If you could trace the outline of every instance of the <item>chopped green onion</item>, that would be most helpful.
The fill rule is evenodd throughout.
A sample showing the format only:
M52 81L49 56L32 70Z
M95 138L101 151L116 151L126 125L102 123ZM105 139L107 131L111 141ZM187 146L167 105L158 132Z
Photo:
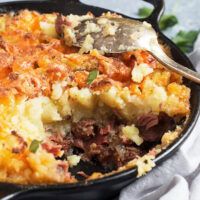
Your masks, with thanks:
M42 141L34 140L31 142L30 148L29 146L29 150L33 153L36 153L37 149L38 149L41 142Z
M99 71L95 69L96 70L93 70L89 73L87 81L87 84L91 84L96 78L98 75Z

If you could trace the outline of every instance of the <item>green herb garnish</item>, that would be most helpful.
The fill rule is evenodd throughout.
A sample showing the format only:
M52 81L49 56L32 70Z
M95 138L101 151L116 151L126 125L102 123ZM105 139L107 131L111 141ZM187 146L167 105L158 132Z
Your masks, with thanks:
M33 153L36 153L37 149L38 149L41 142L42 141L34 140L31 142L30 148L29 146L29 150Z
M165 15L163 15L160 20L159 22L159 26L161 30L165 30L170 27L172 27L178 23L178 20L176 16L169 14Z
M98 75L99 71L95 69L95 70L90 71L89 76L88 74L87 84L91 84L94 80L94 78L95 80Z
M176 36L172 39L173 41L183 52L188 53L192 51L193 49L194 42L195 42L197 38L200 31L196 31L192 30L193 31L187 31L189 32L183 31L179 31Z
M143 7L138 10L138 15L143 18L145 18L149 16L150 16L151 12L152 14L153 9L151 8L145 7Z

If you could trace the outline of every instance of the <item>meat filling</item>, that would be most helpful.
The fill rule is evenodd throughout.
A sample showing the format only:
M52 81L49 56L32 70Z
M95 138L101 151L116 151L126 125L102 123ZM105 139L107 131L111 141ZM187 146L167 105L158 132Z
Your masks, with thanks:
M144 140L144 141L151 142L159 142L161 139L164 133L168 131L168 130L172 130L175 129L176 125L174 119L170 117L166 114L164 113L160 113L158 116L153 114L150 114L144 115L138 118L137 123L137 125L140 131L141 135Z
M143 144L139 146L135 144L132 140L128 139L124 139L121 134L122 128L128 124L121 121L115 117L110 120L100 123L93 119L83 119L76 123L72 123L71 132L66 136L61 136L61 134L52 134L49 138L51 144L42 143L42 147L46 149L48 152L52 153L56 156L57 150L63 150L66 156L71 154L73 152L81 156L82 160L95 164L97 163L107 169L111 169L112 170L124 165L129 161L133 159L143 155L150 150L150 149L155 142L160 142L161 139L164 133L169 130L174 130L176 125L175 120L164 113L160 113L159 115L151 114L142 115L137 119L136 126L139 130L140 136L143 140Z

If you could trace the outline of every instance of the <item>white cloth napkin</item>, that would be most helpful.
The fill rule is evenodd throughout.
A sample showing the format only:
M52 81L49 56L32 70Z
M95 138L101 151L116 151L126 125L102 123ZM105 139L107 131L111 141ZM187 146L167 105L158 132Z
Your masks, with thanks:
M181 147L175 154L175 155L156 168L151 172L137 181L127 187L123 189L120 195L119 200L200 200L200 118L199 118L195 127L189 137ZM200 71L200 35L195 45L193 53L191 53L190 58L197 70Z

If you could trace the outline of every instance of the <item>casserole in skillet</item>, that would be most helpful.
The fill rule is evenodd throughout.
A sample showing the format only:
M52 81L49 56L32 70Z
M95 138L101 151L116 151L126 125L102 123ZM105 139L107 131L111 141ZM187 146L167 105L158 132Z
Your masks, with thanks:
M181 77L164 69L156 60L146 52L140 51L128 52L122 55L102 55L94 50L87 54L80 54L78 49L68 47L58 36L58 29L57 25L60 19L60 15L54 14L41 15L37 13L25 10L15 14L11 13L1 16L2 26L1 34L2 52L5 68L2 69L2 79L1 83L2 89L2 124L5 142L2 138L2 162L2 182L10 182L23 184L75 182L75 178L70 175L68 168L77 164L80 160L101 166L107 171L126 169L138 164L139 176L150 170L155 165L152 161L156 154L160 152L161 148L165 148L181 133L181 119L187 117L190 112L189 100L190 96L190 89L183 84ZM66 19L65 25L70 26L76 17L70 15ZM88 179L101 177L103 175L95 173ZM90 174L78 173L86 176Z

